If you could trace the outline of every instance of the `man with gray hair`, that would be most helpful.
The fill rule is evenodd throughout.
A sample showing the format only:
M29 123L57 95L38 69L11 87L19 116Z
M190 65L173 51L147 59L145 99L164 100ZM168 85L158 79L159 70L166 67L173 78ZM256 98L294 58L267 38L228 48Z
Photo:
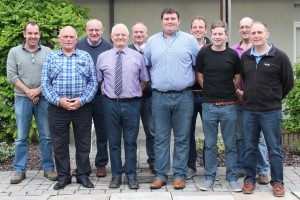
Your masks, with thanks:
M42 91L49 103L49 124L55 158L55 162L59 178L58 182L54 186L54 190L63 189L66 185L71 183L69 145L70 130L69 132L70 124L72 123L74 132L75 144L77 157L76 161L77 169L76 178L78 183L87 188L94 188L93 183L88 179L91 172L89 156L91 144L92 107L90 103L94 96L98 87L95 69L91 56L86 52L76 48L77 34L74 28L70 26L66 26L61 29L59 36L59 40L61 48L49 54L46 58L43 68L41 81L42 87Z
M100 54L97 60L96 68L98 81L101 86L101 91L104 96L103 101L104 106L102 111L105 113L104 122L104 130L107 134L109 145L110 157L111 163L112 179L109 186L111 188L119 188L121 183L122 175L121 144L121 139L123 135L125 153L125 160L126 164L125 169L125 173L128 180L128 185L129 189L138 189L139 186L136 175L137 147L136 141L138 136L141 106L141 98L143 89L146 87L149 79L143 56L138 52L127 47L129 36L129 32L127 28L124 24L116 24L112 29L111 34L111 38L113 42L114 48Z

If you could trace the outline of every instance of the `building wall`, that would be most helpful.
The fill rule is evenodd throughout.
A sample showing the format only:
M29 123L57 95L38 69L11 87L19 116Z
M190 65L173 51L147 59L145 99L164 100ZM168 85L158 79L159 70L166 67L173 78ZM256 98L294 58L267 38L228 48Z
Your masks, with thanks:
M212 22L220 18L220 0L187 0L183 1L173 0L154 0L150 1L128 0L115 0L115 23L123 23L131 30L132 25L136 22L143 22L148 28L148 36L161 31L161 27L160 12L166 7L173 7L179 11L181 18L180 30L189 32L190 28L190 21L197 15L203 15L207 20L209 28ZM240 19L245 16L248 16L256 20L265 22L269 26L270 36L270 40L275 46L280 48L287 53L293 62L293 27L295 11L294 6L295 0L276 0L268 1L254 0L250 1L246 0L231 0L231 26L229 31L230 37L230 46L238 42L240 39L238 32L238 24ZM106 29L103 36L109 39L110 30L109 23L109 0L74 0L76 4L88 6L91 8L91 16L101 20L105 29ZM207 35L210 36L209 31Z

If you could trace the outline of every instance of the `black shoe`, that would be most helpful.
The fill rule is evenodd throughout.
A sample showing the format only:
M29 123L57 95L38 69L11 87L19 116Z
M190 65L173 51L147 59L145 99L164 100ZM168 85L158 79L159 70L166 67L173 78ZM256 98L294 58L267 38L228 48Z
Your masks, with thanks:
M139 184L136 177L129 177L128 180L128 185L129 189L139 189Z
M154 164L149 164L149 169L150 169L152 174L155 174L155 169Z
M119 188L121 183L121 177L112 177L112 179L109 185L109 188Z
M84 178L82 179L78 179L77 182L78 183L82 185L83 187L88 188L94 188L94 184L88 179L90 178Z
M53 189L55 190L59 190L65 188L65 186L71 183L71 180L66 181L68 180L60 180L54 185Z

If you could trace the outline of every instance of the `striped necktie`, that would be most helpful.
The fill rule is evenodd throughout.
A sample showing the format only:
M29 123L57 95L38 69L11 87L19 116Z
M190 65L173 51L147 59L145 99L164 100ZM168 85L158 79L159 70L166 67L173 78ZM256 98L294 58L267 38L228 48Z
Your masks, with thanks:
M115 91L114 91L117 96L119 96L122 92L122 60L121 56L122 52L121 50L116 53L118 54L117 57L116 61L115 78Z

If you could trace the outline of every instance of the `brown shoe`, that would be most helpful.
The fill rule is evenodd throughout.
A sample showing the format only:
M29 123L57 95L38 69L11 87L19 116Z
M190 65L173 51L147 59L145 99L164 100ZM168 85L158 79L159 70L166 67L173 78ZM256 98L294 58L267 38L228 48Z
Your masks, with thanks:
M76 176L77 174L77 168L73 170L71 174L72 176Z
M97 168L96 172L96 176L99 177L105 177L106 175L106 170L105 166L99 166L101 167Z
M243 186L242 191L244 194L252 194L256 187L255 184L254 184L250 182L245 182Z
M285 194L285 192L283 184L279 182L275 182L273 186L273 195L276 197L283 197Z
M181 189L185 188L185 180L179 179L175 179L174 182L174 189Z
M163 180L159 178L155 178L155 179L151 185L150 183L150 188L153 189L159 189L166 184Z

